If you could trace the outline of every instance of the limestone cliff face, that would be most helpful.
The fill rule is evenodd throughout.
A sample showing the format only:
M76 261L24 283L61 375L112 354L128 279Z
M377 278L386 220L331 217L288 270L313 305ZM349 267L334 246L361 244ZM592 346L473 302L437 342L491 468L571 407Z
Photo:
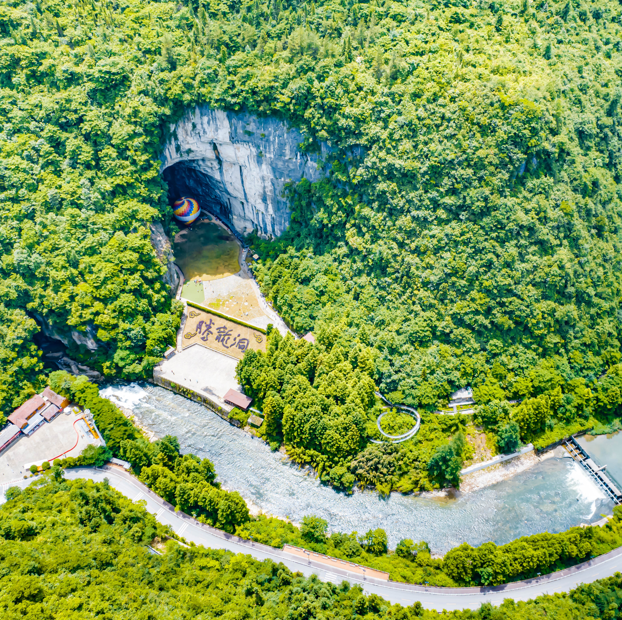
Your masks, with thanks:
M71 339L75 344L83 346L92 351L97 351L102 344L97 337L94 325L88 325L84 332L80 332L74 329L67 328L59 330L49 322L46 318L39 314L33 312L33 316L41 328L45 336L54 340L58 340L68 347L71 345Z
M159 259L166 269L166 273L162 277L164 283L168 286L171 296L175 296L180 282L180 276L174 264L174 258L170 241L167 236L160 222L150 223L150 232L151 242Z
M162 172L174 196L189 195L198 199L202 208L214 212L244 235L256 230L262 237L276 237L283 233L289 224L290 213L287 202L282 195L285 184L289 181L299 182L303 177L315 182L322 176L317 156L301 153L298 146L303 140L303 134L275 118L261 118L248 114L226 112L198 106L171 128L171 138L166 145L162 157Z

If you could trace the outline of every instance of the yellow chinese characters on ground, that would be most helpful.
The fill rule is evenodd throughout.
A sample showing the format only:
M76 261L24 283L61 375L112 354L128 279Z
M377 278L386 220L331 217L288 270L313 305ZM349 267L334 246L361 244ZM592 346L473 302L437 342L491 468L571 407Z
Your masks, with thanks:
M245 351L251 349L265 351L266 347L266 338L263 333L250 327L244 326L204 311L189 307L187 311L187 316L182 341L182 346L184 350L195 343L239 359L243 357Z

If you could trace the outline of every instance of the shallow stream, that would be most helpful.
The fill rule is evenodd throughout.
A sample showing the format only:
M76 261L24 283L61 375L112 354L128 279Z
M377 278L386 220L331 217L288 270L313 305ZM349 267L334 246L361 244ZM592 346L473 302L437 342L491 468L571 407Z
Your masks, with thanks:
M573 460L550 458L510 479L469 494L455 493L451 498L444 494L402 495L394 493L387 499L380 498L377 493L356 491L351 497L320 484L311 473L292 464L279 452L273 453L264 442L233 426L202 406L149 383L107 387L102 394L133 410L136 421L159 437L169 434L177 435L183 452L191 452L212 460L224 489L235 490L266 513L300 522L304 515L314 514L326 520L332 531L360 532L380 527L387 531L391 548L404 538L427 541L433 552L442 553L463 542L478 545L491 540L501 545L521 536L547 531L558 532L579 524L600 519L600 514L612 511L612 504Z

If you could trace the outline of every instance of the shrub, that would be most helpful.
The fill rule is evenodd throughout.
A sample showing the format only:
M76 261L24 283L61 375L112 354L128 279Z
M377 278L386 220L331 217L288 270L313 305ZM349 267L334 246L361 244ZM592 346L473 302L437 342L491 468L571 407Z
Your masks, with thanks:
M398 544L395 551L398 556L409 560L414 560L420 552L429 553L429 545L425 542L414 543L412 539L403 539Z
M327 522L319 517L311 515L303 517L301 528L301 534L304 539L312 543L325 543L327 536Z
M348 470L345 466L338 466L331 469L329 473L329 479L333 486L338 489L342 489L348 492L351 491L356 479Z
M241 428L243 428L248 424L248 420L250 416L250 412L245 412L237 408L234 408L229 415L229 419L235 420L240 423Z
M388 552L388 540L386 532L383 529L379 528L375 530L370 530L363 536L359 538L359 542L366 551L374 555L382 555Z
M465 444L464 434L460 432L456 434L449 444L438 447L428 464L428 472L443 486L450 484L458 488L460 481L460 473L463 461L462 454Z
M500 452L504 454L510 454L517 451L520 445L520 429L517 423L512 421L501 427L498 433L498 438L497 442Z
M42 470L45 471L49 470L50 468L50 464L48 461L44 461L41 466Z
M9 487L5 493L6 501L10 501L20 496L23 492L21 488L13 486L14 487Z
M486 430L495 429L508 421L510 417L511 407L507 401L491 401L491 402L478 406L474 415L474 422L483 426Z
M113 457L112 452L107 447L101 446L88 445L83 451L78 459L81 466L90 466L101 467Z

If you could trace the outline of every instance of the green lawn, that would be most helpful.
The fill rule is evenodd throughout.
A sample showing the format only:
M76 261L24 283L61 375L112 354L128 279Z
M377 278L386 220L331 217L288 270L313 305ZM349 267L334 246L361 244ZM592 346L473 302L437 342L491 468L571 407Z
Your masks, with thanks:
M205 300L204 288L202 282L197 283L193 281L189 281L184 284L182 291L182 296L183 298L196 303L203 304Z

